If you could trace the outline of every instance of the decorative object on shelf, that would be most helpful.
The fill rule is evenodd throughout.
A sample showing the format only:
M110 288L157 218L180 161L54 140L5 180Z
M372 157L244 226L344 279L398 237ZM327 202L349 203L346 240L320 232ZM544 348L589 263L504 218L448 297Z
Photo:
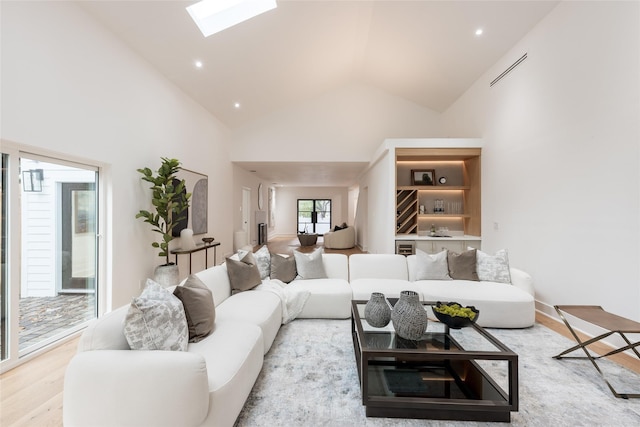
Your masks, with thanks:
M180 241L182 249L194 249L196 246L193 237L193 230L186 228L180 231Z
M364 314L367 322L374 327L379 328L387 326L391 319L391 309L383 293L373 292L370 299L365 306Z
M458 329L469 326L477 321L480 311L473 306L462 307L459 303L454 302L442 303L439 300L433 308L433 311L438 320L453 329Z
M419 213L421 214L425 214L426 210L425 212L425 207L424 205L420 205L419 208Z
M447 178L446 176L442 176L438 179L438 183L441 185L445 185L447 182Z
M445 212L444 204L444 200L442 199L435 199L434 202L434 213L437 214L444 214Z
M261 182L258 187L258 209L262 210L263 208L264 203L263 194L263 186Z
M173 232L178 222L185 218L191 195L185 191L185 180L177 180L176 175L181 168L178 159L161 158L162 163L156 174L149 168L137 169L137 171L143 175L141 179L151 183L152 197L152 203L155 208L155 212L140 210L135 218L143 218L145 222L151 224L153 231L158 233L162 236L159 242L152 242L152 247L159 249L159 256L165 258L165 263L155 269L154 276L155 281L165 286L178 284L178 266L169 261L169 243L173 238ZM165 274L162 270L168 270Z
M212 237L203 237L202 240L206 246L212 243L215 239Z
M435 185L435 169L427 169L425 170L411 170L412 185L420 185L431 186Z
M400 297L393 308L391 315L392 323L397 335L403 338L411 340L419 340L425 332L428 321L427 313L419 299L418 293L413 291L406 290L400 292Z

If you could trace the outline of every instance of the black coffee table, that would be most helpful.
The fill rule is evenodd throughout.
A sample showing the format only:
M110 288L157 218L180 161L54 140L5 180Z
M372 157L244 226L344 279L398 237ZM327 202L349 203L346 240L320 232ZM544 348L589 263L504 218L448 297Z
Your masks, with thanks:
M423 303L430 316L428 328L422 338L416 341L406 340L396 335L391 324L383 328L376 328L369 325L364 318L365 301L352 301L352 337L366 416L382 417L491 421L510 422L511 411L518 411L518 355L512 351L482 328L476 325L461 329L452 329L432 318L431 303Z

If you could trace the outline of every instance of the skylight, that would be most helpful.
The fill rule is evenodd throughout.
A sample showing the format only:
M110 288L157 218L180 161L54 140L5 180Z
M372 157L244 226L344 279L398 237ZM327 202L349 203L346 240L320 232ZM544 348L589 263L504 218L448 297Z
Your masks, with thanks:
M276 0L203 0L186 8L202 33L206 37L240 23L277 7Z

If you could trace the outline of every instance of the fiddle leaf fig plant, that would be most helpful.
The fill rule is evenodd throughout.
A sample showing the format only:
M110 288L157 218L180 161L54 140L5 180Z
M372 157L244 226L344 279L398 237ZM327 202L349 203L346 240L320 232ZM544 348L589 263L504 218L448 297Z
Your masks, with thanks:
M191 194L185 191L185 180L180 180L175 176L181 168L181 163L176 159L161 157L162 163L156 174L148 167L136 170L143 175L141 179L152 184L152 203L155 208L155 212L144 210L140 210L135 218L143 218L144 222L151 224L153 231L161 234L161 239L152 243L152 247L160 249L158 256L165 257L165 265L173 264L169 261L169 243L173 238L173 230L178 223L185 218Z

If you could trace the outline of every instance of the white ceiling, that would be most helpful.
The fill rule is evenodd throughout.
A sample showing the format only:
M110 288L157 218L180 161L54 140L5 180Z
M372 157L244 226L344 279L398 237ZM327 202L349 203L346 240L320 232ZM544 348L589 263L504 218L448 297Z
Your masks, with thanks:
M135 1L103 0L78 2L81 6L173 82L230 128L234 129L282 108L291 106L347 84L356 83L369 85L436 111L444 111L488 69L557 5L558 1L324 1L278 0L278 8L205 39L184 8L196 1ZM479 27L485 31L479 38L474 33ZM204 67L196 69L195 60L203 61ZM278 181L275 176L265 176L260 173L263 178ZM240 109L233 108L236 101L242 105Z

